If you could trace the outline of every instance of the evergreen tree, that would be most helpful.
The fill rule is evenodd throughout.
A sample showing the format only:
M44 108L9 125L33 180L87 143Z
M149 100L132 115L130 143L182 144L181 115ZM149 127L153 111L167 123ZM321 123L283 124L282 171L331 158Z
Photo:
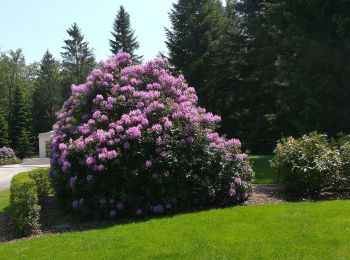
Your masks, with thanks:
M173 4L173 7L169 15L171 23L171 29L166 29L167 40L166 44L169 50L169 60L175 68L185 74L186 77L191 84L197 84L196 79L192 74L191 69L193 65L204 53L207 46L202 40L204 37L205 31L202 30L202 22L204 21L203 6L206 3L211 0L179 0L178 2Z
M95 64L95 60L93 50L88 47L88 42L84 41L84 36L76 23L74 23L67 31L70 38L64 41L65 45L61 48L65 51L61 52L62 59L62 65L64 69L63 74L64 78L62 84L64 87L62 88L63 92L63 98L67 98L70 93L70 87L72 83L78 84L83 83L89 73Z
M34 92L32 98L32 114L33 120L34 136L37 136L39 133L44 132L51 130L53 125L55 121L55 112L59 110L61 98L60 93L60 75L59 62L53 58L52 54L47 50L42 59L39 72L35 82L35 87Z
M278 72L276 80L283 87L280 92L278 119L285 135L302 135L308 132L317 130L334 136L339 132L350 133L350 75L349 71L350 65L350 22L349 17L350 1L317 0L307 1L308 0L292 1L282 0L277 3L270 3L268 17L270 22L268 26L277 30L280 47L277 51L278 57L276 64Z
M8 116L12 102L15 88L19 84L25 85L25 81L24 72L26 67L25 63L25 59L21 48L14 51L11 50L7 53L2 53L0 57L0 92L1 90L0 101L1 102L0 106L4 111L6 116Z
M231 136L239 136L241 132L238 126L240 118L244 113L241 105L242 101L242 90L238 68L240 64L239 57L239 52L244 46L242 37L239 35L237 22L230 18L231 13L224 9L221 1L211 0L192 0L188 1L180 0L174 5L170 15L172 26L171 30L166 30L170 61L175 68L183 73L191 86L195 87L199 98L199 103L208 109L222 116L222 126L221 130Z
M238 74L240 79L236 84L239 90L235 100L239 100L237 107L240 112L235 114L236 126L239 132L237 136L245 139L245 146L255 153L271 153L275 146L276 140L281 137L280 130L276 119L278 111L277 106L277 99L280 87L275 80L277 73L275 64L277 59L277 54L279 47L276 37L276 32L269 26L267 17L269 0L244 0L240 1L228 1L227 8L233 21L238 25L240 43L238 59L240 63L234 69L234 73ZM237 40L233 39L232 44L237 43Z
M8 124L3 111L0 107L0 147L9 146L8 128Z
M123 6L121 6L114 21L113 26L113 30L111 33L113 38L109 40L112 54L116 54L120 52L126 52L130 54L135 62L141 62L142 56L135 55L135 51L139 48L139 44L136 37L134 36L135 32L131 27L130 20L130 16Z
M16 151L19 158L23 158L31 153L30 136L30 115L28 111L28 106L26 102L24 93L23 89L21 85L17 85L15 89L14 97L11 108L10 121L10 134L11 144L12 148Z

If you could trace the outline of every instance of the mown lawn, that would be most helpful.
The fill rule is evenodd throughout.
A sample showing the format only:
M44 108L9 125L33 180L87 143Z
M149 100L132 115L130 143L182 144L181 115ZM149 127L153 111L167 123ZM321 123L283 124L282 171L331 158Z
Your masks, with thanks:
M0 192L0 213L7 207L9 203L9 198L10 192L11 191L8 190Z
M147 258L158 259L167 259L171 258L180 259L350 259L350 201L333 201L331 202L320 202L290 203L273 205L238 207L200 212L150 220L143 222L112 226L104 229L67 233L11 243L0 243L0 259L143 259Z
M258 184L269 184L274 183L274 174L270 166L270 165L269 161L274 157L271 155L253 155L248 157L252 163L255 174L255 179L253 183Z

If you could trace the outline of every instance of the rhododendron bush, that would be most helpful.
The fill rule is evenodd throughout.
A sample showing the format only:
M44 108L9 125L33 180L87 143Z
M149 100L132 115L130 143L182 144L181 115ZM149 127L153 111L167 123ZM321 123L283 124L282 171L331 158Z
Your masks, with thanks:
M173 77L167 68L167 60L158 58L143 65L132 65L129 54L121 53L100 64L100 68L92 71L84 84L72 86L72 94L56 117L59 119L53 128L57 131L52 139L51 175L56 187L58 196L66 207L83 214L113 217L124 215L160 214L180 210L211 206L225 206L243 202L249 195L252 170L246 160L247 155L240 152L241 142L236 139L227 140L219 136L215 129L220 120L219 116L208 113L197 105L197 98L194 88L188 86L182 76Z

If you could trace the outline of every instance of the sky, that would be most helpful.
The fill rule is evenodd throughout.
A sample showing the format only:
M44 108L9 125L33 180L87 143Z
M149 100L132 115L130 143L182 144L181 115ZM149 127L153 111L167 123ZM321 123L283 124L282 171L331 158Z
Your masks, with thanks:
M131 25L140 44L140 47L137 53L143 55L145 60L153 59L160 51L167 52L166 44L164 43L166 39L164 27L170 28L170 23L168 14L172 7L172 3L176 0L53 0L0 0L0 51L3 52L13 49L22 48L26 58L26 62L29 63L36 61L40 61L42 57L47 49L53 54L55 58L60 59L60 52L63 45L63 40L68 38L66 31L75 21L81 29L85 39L94 50L97 61L105 59L111 54L108 39L110 39L113 22L120 5L123 5L130 15Z

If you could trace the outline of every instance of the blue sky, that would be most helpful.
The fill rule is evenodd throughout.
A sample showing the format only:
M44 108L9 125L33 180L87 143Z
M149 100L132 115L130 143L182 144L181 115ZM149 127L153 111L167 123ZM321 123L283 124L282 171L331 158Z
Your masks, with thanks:
M26 58L27 63L35 61L40 61L44 53L47 49L54 54L55 58L61 58L60 53L63 42L67 37L66 29L75 21L81 29L85 38L94 49L97 60L104 59L110 55L108 38L110 38L113 21L121 3L129 13L131 17L131 23L140 44L139 54L143 55L146 60L154 58L160 51L166 51L164 27L169 27L170 23L168 13L172 7L173 0L93 0L0 0L0 51L7 51L11 49L22 48Z

